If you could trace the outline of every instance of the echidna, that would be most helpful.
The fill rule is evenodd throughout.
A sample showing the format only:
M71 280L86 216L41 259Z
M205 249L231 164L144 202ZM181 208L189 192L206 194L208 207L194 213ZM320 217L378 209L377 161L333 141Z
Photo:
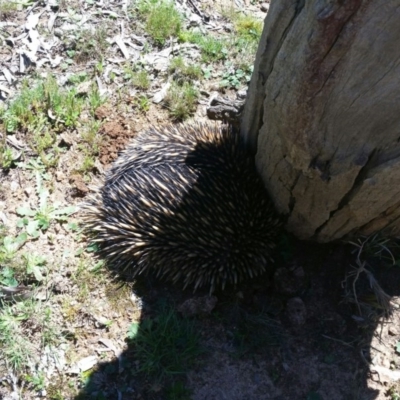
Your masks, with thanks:
M85 208L85 218L88 228L96 234L94 241L98 243L102 253L113 266L129 269L133 276L150 273L173 282L183 281L184 286L207 287L212 292L217 288L224 288L226 284L236 284L246 278L255 277L268 270L275 241L280 223L255 168L253 159L246 151L239 137L231 130L209 123L170 125L160 129L154 128L139 134L120 156L106 174L105 181L89 199Z

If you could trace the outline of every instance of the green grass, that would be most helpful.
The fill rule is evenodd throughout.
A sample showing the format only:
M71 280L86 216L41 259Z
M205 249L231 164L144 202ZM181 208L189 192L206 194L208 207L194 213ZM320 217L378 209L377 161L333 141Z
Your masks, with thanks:
M75 210L74 206L60 208L59 203L49 204L49 190L42 185L42 180L39 173L36 174L37 186L38 206L31 208L26 206L18 207L16 213L23 218L18 221L17 226L21 228L25 228L26 233L33 238L38 238L41 232L45 232L53 221L66 221L68 216L72 214Z
M226 59L228 55L227 41L221 38L203 34L193 30L188 31L182 31L179 35L179 40L182 42L186 42L196 44L200 47L203 62L206 63L214 62Z
M15 133L20 130L31 133L40 132L49 127L55 129L61 126L71 127L72 128L76 126L83 106L83 100L77 96L74 88L70 89L61 89L54 78L50 76L47 79L33 86L27 81L24 82L19 96L10 103L8 109L0 109L0 121L4 126L7 132L11 133Z
M39 361L38 356L43 348L56 342L58 334L56 327L51 322L51 309L33 300L26 300L12 304L0 303L0 351L2 355L2 361L6 362L9 367L16 371L27 371L29 366Z
M77 39L70 45L70 49L66 51L69 58L79 64L83 64L89 61L102 59L105 55L109 47L107 40L109 36L108 31L108 25L103 23L98 26L97 25L95 30L89 30L87 29L77 32Z
M14 158L12 150L8 145L4 143L0 143L0 167L6 170L13 166L14 160Z
M155 318L142 320L142 323L133 323L128 332L128 338L135 355L135 359L139 362L139 367L138 371L149 377L162 381L174 377L185 374L190 367L194 366L198 357L202 354L202 350L200 346L200 336L196 327L193 321L179 317L175 311L170 307L164 306Z
M0 0L0 20L5 20L10 17L17 11L18 11L18 2L10 0Z
M137 109L143 113L145 113L149 110L150 106L150 101L147 96L143 95L136 97L134 101L134 105L135 105Z
M150 78L148 72L144 70L141 70L136 72L132 72L130 78L132 82L133 85L137 88L143 90L147 90L150 86Z
M165 104L171 117L177 120L183 120L191 116L195 112L199 95L198 91L191 83L185 82L181 85L174 81L171 85L165 98Z
M235 32L242 38L252 41L258 42L261 37L263 26L263 22L260 20L248 15L241 14L236 17L234 21Z
M201 79L202 73L201 67L197 64L187 64L181 56L179 56L172 59L170 63L169 69L170 73L176 74L178 80L180 79L186 80Z
M176 9L174 4L172 1L160 0L140 0L137 5L140 17L145 20L145 30L157 45L164 45L167 39L178 36L181 30L182 21L182 17Z
M101 122L97 120L91 120L80 130L80 134L82 142L86 144L88 149L91 149L92 154L97 155L102 142L102 137L98 133L101 127Z

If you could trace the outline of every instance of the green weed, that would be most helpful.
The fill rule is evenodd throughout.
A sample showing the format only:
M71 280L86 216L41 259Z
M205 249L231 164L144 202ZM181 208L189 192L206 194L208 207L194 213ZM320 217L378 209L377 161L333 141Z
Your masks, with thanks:
M71 206L72 207L59 208L59 203L50 204L48 203L49 195L49 191L42 186L42 180L40 175L38 172L36 175L37 184L38 206L32 209L29 207L18 207L16 211L18 215L24 217L16 225L21 228L25 227L27 233L33 238L39 237L40 233L47 230L53 220L62 221L66 221L68 216L75 212L75 207Z
M16 274L16 269L20 268L19 261L17 255L18 250L25 244L28 238L28 236L25 232L15 237L11 236L5 236L1 238L0 247L0 265L2 265L2 268L0 268L0 284L5 286L14 287L18 285L18 282Z
M78 167L77 172L83 173L84 174L89 172L94 169L95 163L95 159L94 155L89 151L90 150L84 149L84 155L83 160L80 166Z
M253 68L251 67L246 69L236 68L232 63L226 64L227 70L223 74L221 83L220 83L222 87L238 89L241 85L249 82L250 81Z
M87 148L90 149L92 154L98 154L99 148L101 144L102 140L102 136L98 134L101 127L101 121L95 120L91 120L84 126L80 132L80 135L84 143L87 144Z
M239 14L234 20L234 24L236 33L241 37L251 41L259 42L262 33L263 25L262 21L253 17L249 15Z
M107 42L108 34L108 28L107 24L101 24L93 30L87 29L77 33L77 38L76 42L72 43L68 54L70 58L74 60L77 64L82 64L92 60L96 60L100 57L104 57L110 44Z
M4 170L8 169L13 166L14 161L14 157L13 152L11 148L5 144L0 144L0 167L4 169Z
M33 364L39 361L40 351L46 346L55 343L58 335L55 328L51 322L51 312L50 308L32 300L26 300L9 305L2 302L0 312L0 350L2 357L9 367L16 371L20 371L27 370L28 366Z
M143 95L141 95L135 99L135 104L137 108L141 111L145 113L149 110L150 106L150 102L147 96Z
M20 130L28 132L42 132L46 127L50 127L54 128L60 125L71 127L75 127L81 112L83 104L83 100L77 97L74 89L66 90L61 90L53 77L49 76L46 80L36 85L32 88L28 81L24 82L20 95L15 100L10 103L8 109L0 111L0 120L3 124L7 132L14 133Z
M193 31L184 31L179 34L179 40L182 42L187 42L196 44L200 47L202 56L202 61L205 63L214 62L226 59L228 54L227 42L223 39L209 35L205 35L200 32L198 32L191 30Z
M180 381L179 381L172 383L166 392L167 400L190 400L191 398L191 391L186 388L184 384Z
M18 166L24 169L30 170L30 171L34 172L35 176L39 175L41 179L48 180L46 181L50 180L50 174L46 172L46 166L43 162L40 157L37 159L32 158L26 163L18 163Z
M145 21L145 30L152 38L156 44L163 45L170 36L178 36L181 29L182 17L175 7L173 1L159 0L141 0L138 4L139 13Z
M4 21L13 16L14 13L18 11L18 8L19 2L14 1L10 0L0 0L0 20Z
M181 56L172 59L169 67L169 71L177 76L177 80L182 79L187 80L200 79L202 76L202 71L200 66L196 64L187 64Z
M131 65L126 65L124 68L124 79L126 80L130 80L135 87L139 89L146 90L150 87L150 78L148 73L145 69L139 68L141 67L137 65L133 67L129 66Z
M99 91L94 87L91 88L93 89L89 92L88 101L88 102L90 109L91 114L94 115L95 110L106 102L106 97L100 95Z
M141 71L133 73L132 77L131 79L134 86L140 89L145 90L149 88L150 86L150 79L148 74L146 70L141 70Z
M165 104L171 117L177 120L183 120L187 118L193 114L196 109L197 102L199 95L198 91L191 83L185 82L181 85L175 82L173 82L170 87L166 96L165 100Z
M202 352L199 341L200 337L198 332L193 322L187 319L180 318L173 309L167 307L163 307L158 315L152 319L145 319L141 324L135 323L131 324L128 334L128 338L133 346L136 358L139 363L139 372L157 379L162 380L169 377L185 374L190 367L194 365L196 360Z

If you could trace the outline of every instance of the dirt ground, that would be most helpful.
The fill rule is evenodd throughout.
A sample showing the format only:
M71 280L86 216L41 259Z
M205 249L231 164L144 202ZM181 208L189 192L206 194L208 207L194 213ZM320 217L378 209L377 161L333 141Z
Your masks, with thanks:
M191 318L201 336L202 353L188 372L168 382L160 382L138 373L134 345L126 339L131 323L139 322L139 331L145 321L153 318L161 300L169 303L178 311L186 301L210 300L208 293L199 291L194 293L147 278L134 282L122 280L98 264L98 260L88 249L87 238L68 227L66 223L54 221L46 232L24 244L24 250L31 253L38 252L47 259L48 268L46 278L36 290L34 300L50 308L52 321L61 339L52 347L41 347L39 329L31 322L29 339L35 344L41 359L34 365L28 365L25 371L43 371L44 382L39 389L11 372L7 365L0 364L0 399L43 399L242 400L400 400L400 345L400 269L395 261L400 257L388 244L380 246L377 238L370 239L358 254L364 239L352 244L346 242L327 245L299 242L288 234L277 250L276 273L214 295L215 308ZM83 157L79 147L79 129L65 132L58 139L63 151L50 180L52 202L79 206L90 191L91 181L99 178L135 134L151 125L161 125L170 121L167 111L157 104L150 104L147 113L140 113L131 105L129 96L124 97L117 108L115 93L107 103L96 109L94 118L102 122L99 132L102 142L93 171L88 175L80 174L75 167ZM0 205L1 217L9 235L17 235L20 231L16 209L22 205L36 206L35 177L29 169L15 167L0 172ZM376 281L390 298L391 313L387 314L376 297ZM208 97L199 103L194 119L205 119ZM185 387L181 394L169 394L167 387L172 381ZM9 52L0 49L0 66L11 64ZM17 13L7 21L21 25L25 19L25 13ZM20 161L26 163L35 156L31 149L25 149ZM77 211L67 222L81 223L81 215ZM249 7L255 14L264 16L258 3ZM22 131L15 135L15 140L23 145L26 138ZM216 83L212 81L206 83L205 91L211 92ZM37 11L44 10L48 2L39 3ZM224 95L234 95L235 91L221 90ZM33 281L25 280L24 285L28 287ZM204 10L209 10L205 1Z

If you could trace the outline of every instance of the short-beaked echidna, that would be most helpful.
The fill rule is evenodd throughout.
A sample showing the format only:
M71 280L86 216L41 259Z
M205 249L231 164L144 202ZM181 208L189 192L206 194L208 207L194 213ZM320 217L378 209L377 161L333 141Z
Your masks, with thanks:
M163 128L154 128L138 134L105 175L105 180L89 198L85 208L85 219L88 229L95 233L94 241L98 243L103 256L116 267L128 268L134 277L140 274L152 273L173 282L183 282L184 286L207 287L212 292L217 288L224 288L226 284L236 284L246 278L255 277L268 270L275 241L280 223L256 170L253 159L246 151L238 135L230 130L211 123L169 125Z

